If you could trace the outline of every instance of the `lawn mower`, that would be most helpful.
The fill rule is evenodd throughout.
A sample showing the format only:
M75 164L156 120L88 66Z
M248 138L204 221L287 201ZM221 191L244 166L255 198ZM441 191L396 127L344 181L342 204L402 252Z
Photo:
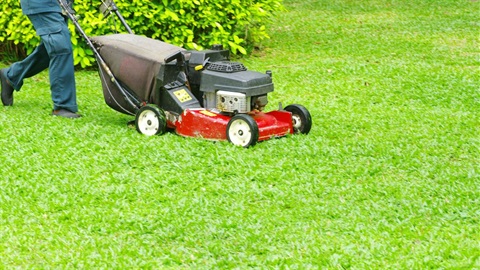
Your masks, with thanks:
M308 134L312 125L311 115L303 105L293 104L282 108L281 102L277 111L263 112L268 102L267 95L274 90L271 70L263 73L248 70L242 63L230 61L229 52L220 45L214 45L211 49L199 51L185 49L157 40L134 34L122 16L113 0L102 1L100 9L105 18L114 13L129 34L113 34L90 37L84 32L73 9L63 0L59 0L61 6L92 50L99 66L99 72L106 104L118 112L135 116L134 123L137 131L148 136L163 134L166 130L173 130L176 134L187 137L199 137L204 139L218 141L227 140L235 145L246 147L253 146L258 142L291 134Z

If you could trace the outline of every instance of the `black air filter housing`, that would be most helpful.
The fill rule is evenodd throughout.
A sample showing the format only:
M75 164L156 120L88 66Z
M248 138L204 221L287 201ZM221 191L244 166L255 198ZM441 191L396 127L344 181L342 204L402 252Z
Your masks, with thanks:
M207 70L220 72L227 73L232 73L242 71L246 71L247 69L242 63L225 61L221 61L219 62L215 62L208 64L206 68Z

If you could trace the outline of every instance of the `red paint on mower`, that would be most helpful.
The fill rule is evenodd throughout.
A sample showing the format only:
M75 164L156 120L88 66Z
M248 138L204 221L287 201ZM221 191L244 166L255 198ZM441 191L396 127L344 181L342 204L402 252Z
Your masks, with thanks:
M227 140L227 127L232 118L232 116L222 114L203 109L186 109L175 123L168 122L168 127L174 127L176 134L187 137L195 137L210 140L223 141ZM285 111L272 111L267 113L254 111L247 114L256 122L258 129L258 141L262 141L277 137L282 137L293 133L292 118L292 113Z

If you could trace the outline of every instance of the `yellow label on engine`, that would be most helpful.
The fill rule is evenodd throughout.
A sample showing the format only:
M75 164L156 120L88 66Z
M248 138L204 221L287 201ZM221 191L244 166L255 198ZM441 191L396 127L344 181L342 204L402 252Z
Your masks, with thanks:
M184 103L185 102L192 100L192 98L188 92L184 89L181 89L174 92L173 92L174 94L180 102Z

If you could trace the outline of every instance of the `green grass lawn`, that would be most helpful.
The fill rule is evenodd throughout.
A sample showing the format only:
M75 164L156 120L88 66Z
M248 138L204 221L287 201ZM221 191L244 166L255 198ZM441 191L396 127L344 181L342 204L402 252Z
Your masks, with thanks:
M479 2L470 0L414 1L367 0L363 1L285 0L286 11L279 14L271 24L271 39L264 42L260 51L241 61L252 70L272 70L277 90L269 96L268 110L276 109L279 104L301 103L311 111L314 125L310 134L265 141L245 150L225 142L215 143L198 139L184 138L171 133L156 137L145 137L126 125L132 117L115 112L104 103L99 76L95 71L77 71L78 100L83 118L75 120L52 117L47 72L28 80L21 92L15 94L14 107L0 107L0 268L157 268L226 269L235 268L324 269L480 269L480 93Z

